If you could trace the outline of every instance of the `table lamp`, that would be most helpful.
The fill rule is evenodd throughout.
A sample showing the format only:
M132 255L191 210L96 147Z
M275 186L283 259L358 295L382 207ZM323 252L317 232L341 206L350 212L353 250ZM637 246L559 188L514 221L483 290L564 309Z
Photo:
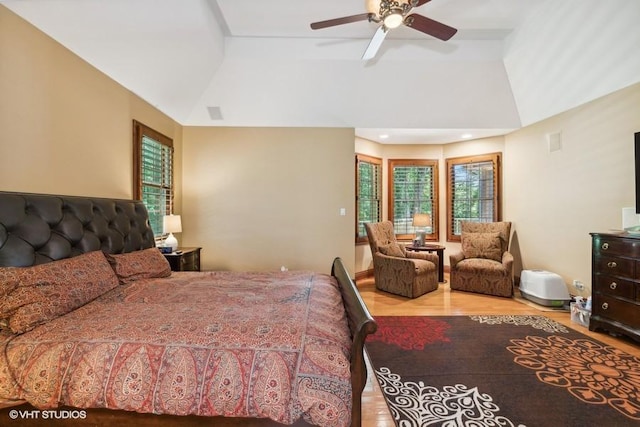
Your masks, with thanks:
M172 233L178 233L182 231L181 222L181 215L165 215L163 218L163 232L169 234L164 243L165 247L170 247L172 251L176 250L178 246L178 242L176 238Z
M425 213L414 213L412 225L416 230L416 237L414 240L414 244L418 246L424 246L425 242L426 227L431 227L431 218L429 214Z

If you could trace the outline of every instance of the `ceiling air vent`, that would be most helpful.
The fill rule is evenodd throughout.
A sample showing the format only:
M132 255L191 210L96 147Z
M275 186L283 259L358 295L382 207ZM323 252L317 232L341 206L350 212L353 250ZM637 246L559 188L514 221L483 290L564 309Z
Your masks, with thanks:
M220 107L208 106L207 108L209 116L210 116L211 120L221 120L223 119Z

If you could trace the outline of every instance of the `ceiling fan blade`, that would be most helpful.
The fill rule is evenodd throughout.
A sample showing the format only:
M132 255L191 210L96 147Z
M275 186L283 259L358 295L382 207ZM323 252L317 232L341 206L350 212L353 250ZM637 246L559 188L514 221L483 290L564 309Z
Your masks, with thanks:
M364 13L356 15L338 18L317 22L310 24L311 29L315 30L335 26L350 23L367 20L369 20L370 16L374 15L370 13Z
M366 50L363 55L362 60L368 60L374 58L383 42L386 36L387 32L386 28L382 25L378 29L371 40Z
M414 29L437 38L444 41L448 40L456 34L457 29L418 14L410 14L405 20L405 25L406 25Z
M414 7L419 7L425 4L431 0L418 0L418 1Z

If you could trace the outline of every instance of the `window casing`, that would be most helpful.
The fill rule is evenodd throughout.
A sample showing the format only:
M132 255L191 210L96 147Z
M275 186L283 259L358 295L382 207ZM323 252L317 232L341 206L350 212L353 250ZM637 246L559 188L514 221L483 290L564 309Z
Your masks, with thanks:
M415 237L416 231L420 231L412 226L413 217L414 213L426 213L430 214L432 222L431 230L427 229L426 240L435 241L439 240L438 225L438 160L400 159L392 159L388 161L389 179L389 204L388 215L393 224L397 240L410 240Z
M369 241L364 227L364 223L381 221L382 215L382 159L359 154L356 154L356 237L356 243L365 243Z
M171 214L173 210L173 198L174 194L173 175L173 140L148 127L141 123L134 120L133 124L134 154L134 198L143 201L149 213L149 221L155 236L159 238L163 233L163 216Z
M501 214L500 207L500 175L501 153L494 153L484 155L446 159L447 171L447 241L460 241L461 234L460 221L491 222L500 221Z

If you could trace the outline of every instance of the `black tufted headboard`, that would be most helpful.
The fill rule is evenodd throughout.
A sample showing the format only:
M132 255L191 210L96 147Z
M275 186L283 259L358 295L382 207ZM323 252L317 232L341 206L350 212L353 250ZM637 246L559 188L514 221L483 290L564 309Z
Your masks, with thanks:
M84 253L101 249L107 253L124 253L151 247L155 245L153 232L149 226L147 210L141 201L71 196L46 195L9 192L0 192L0 266L28 266L71 257Z

